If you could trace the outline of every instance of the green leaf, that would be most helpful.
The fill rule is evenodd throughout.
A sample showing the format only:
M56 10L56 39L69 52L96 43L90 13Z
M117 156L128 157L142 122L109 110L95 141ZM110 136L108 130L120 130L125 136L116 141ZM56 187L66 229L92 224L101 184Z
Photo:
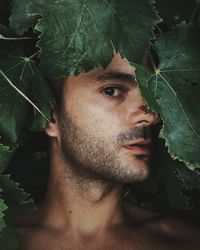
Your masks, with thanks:
M7 208L7 207L3 200L1 198L0 201L0 233L4 227L5 228L6 225L4 219L4 213Z
M2 197L4 200L8 208L5 212L5 221L7 222L11 222L23 214L32 210L34 206L33 203L32 199L30 199L30 195L24 192L23 188L19 188L19 184L14 182L11 180L9 175L0 175L0 186L2 190Z
M95 67L105 67L110 61L112 57L112 43L117 50L130 61L142 62L147 48L148 48L149 40L153 38L152 29L160 20L147 0L136 1L108 0L64 0L56 1L52 0L44 1L28 0L24 1L18 0L14 0L13 3L12 15L10 19L11 26L18 34L22 34L29 27L35 25L37 19L42 16L34 29L41 33L39 42L37 44L40 49L40 64L44 74L50 77L55 78L65 77L69 75L77 74L83 71L87 71Z
M12 145L17 143L23 139L25 131L33 124L34 129L39 130L45 127L47 120L50 115L52 96L51 90L39 71L38 67L31 57L27 57L24 53L21 41L0 41L1 50L0 53L0 86L1 90L0 95L0 114L1 112L0 121L0 132L4 143L8 145ZM16 88L29 98L43 113L46 118L38 116L37 112L33 112L33 108L22 95L17 92ZM11 82L16 89L14 89L10 83Z
M135 67L136 71L136 79L139 87L144 100L150 109L155 112L159 108L157 104L153 95L149 94L148 83L151 78L153 74L153 72L151 71L145 66L134 63L131 63L132 66Z
M196 189L196 190L200 190L200 178L199 173L191 170L189 168L177 167L176 170L178 178L184 181L186 191L187 190Z
M13 153L13 151L9 149L9 147L8 146L4 146L4 145L0 143L0 174L4 172L10 161L11 157Z
M137 78L139 78L141 90L144 97L151 108L158 113L159 113L163 121L163 128L160 135L166 140L166 144L169 148L170 153L174 159L178 159L184 162L191 167L200 167L200 112L200 104L199 100L200 92L200 28L182 23L177 29L167 34L160 36L156 42L155 49L159 57L159 65L155 72L149 79L144 81L140 75L141 69L137 73Z
M36 25L38 20L41 16L42 12L41 12L40 8L42 8L44 3L44 0L38 0L36 5L32 4L37 1L33 1L27 0L19 1L14 1L16 0L12 1L12 12L10 18L10 25L18 34L23 35L24 32L28 31L28 30L31 26L32 28Z

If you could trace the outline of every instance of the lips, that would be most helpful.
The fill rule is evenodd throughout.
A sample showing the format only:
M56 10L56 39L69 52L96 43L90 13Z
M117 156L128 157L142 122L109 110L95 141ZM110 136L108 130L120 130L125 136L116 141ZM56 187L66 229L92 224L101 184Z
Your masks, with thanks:
M123 146L124 148L129 150L133 152L136 155L142 155L149 156L151 153L151 143L148 139L148 141L142 140L144 141L140 141L136 142L126 145Z

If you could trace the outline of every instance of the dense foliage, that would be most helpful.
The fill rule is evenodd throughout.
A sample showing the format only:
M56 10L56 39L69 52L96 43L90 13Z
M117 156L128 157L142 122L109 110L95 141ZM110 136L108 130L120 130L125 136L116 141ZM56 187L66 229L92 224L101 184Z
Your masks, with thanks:
M192 211L200 207L195 198L199 195L200 183L199 173L200 163L200 106L199 102L200 88L200 4L197 0L178 1L116 0L61 0L57 1L51 0L0 0L0 153L0 244L3 249L17 249L17 241L11 245L8 239L15 238L15 233L9 226L10 221L34 206L32 198L25 192L30 192L36 203L42 197L41 192L45 189L48 173L47 147L44 135L40 133L49 119L52 106L53 94L47 82L47 78L57 79L89 70L96 66L105 67L111 59L113 46L136 67L136 76L143 96L149 107L161 117L162 123L155 133L155 138L160 134L160 138L155 139L155 150L154 159L152 163L152 175L146 182L131 188L138 192L138 201L143 203L150 208L169 209ZM148 59L150 67L145 63Z

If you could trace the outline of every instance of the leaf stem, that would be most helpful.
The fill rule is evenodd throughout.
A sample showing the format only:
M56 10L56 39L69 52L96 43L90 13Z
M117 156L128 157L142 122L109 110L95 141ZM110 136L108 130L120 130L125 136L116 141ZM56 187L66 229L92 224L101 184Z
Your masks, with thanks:
M0 70L0 73L4 78L10 85L12 87L26 100L45 118L46 121L50 122L50 121L45 115L32 101L19 89L14 85L10 79L6 76L2 70Z
M36 52L29 57L27 58L31 59L35 57L39 54L39 51Z
M30 37L6 37L1 34L0 35L0 40L12 40L10 41L15 40L13 41L18 40L31 40L36 39L38 38Z

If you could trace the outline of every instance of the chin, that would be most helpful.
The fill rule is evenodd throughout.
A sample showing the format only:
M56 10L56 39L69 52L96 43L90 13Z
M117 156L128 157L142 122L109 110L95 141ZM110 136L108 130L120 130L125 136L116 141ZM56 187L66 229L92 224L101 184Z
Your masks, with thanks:
M134 163L128 164L125 166L124 167L123 182L124 184L141 182L145 181L149 176L150 172L149 165L149 157L147 160L147 157L139 157L140 159L135 160Z
M125 170L120 171L117 173L112 174L108 173L107 174L103 179L108 180L106 181L114 182L120 184L128 184L139 183L144 181L148 178L149 174L149 169L146 167L141 167L132 169L131 170L126 168Z
M150 173L149 168L148 166L143 166L145 167L141 167L138 171L138 172L136 176L138 178L134 178L137 179L134 181L138 182L136 181L140 182L145 181L149 176L149 171Z

